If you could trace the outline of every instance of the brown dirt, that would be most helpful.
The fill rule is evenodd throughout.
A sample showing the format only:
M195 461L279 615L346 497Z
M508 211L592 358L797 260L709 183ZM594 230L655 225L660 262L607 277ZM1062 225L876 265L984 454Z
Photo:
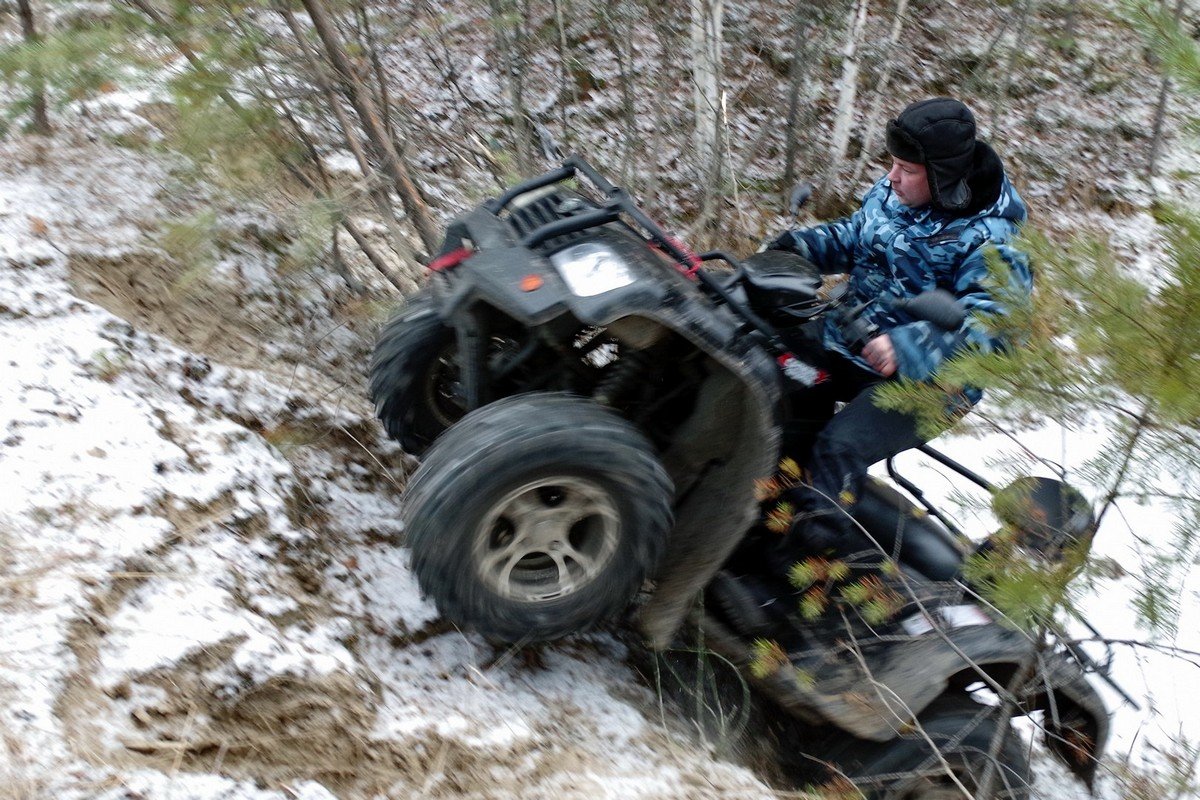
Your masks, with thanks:
M162 335L191 352L212 357L224 363L247 367L261 366L262 351L259 343L268 339L277 325L266 319L249 319L238 313L240 303L229 290L209 285L200 277L186 274L164 256L143 252L111 257L89 254L72 255L68 262L69 275L73 287L78 294L130 322L135 328Z

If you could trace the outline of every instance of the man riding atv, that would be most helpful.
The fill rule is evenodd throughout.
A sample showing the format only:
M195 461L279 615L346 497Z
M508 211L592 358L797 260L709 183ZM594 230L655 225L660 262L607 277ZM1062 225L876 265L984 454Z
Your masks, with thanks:
M1007 313L987 287L986 251L999 251L1015 295L1029 294L1031 280L1025 258L1009 244L1025 212L991 148L976 141L972 115L958 101L938 99L908 107L888 129L895 165L848 220L779 236L772 251L744 261L721 251L694 254L660 227L630 195L577 155L457 216L426 285L383 327L371 364L371 396L388 432L423 461L406 486L403 523L415 578L448 620L498 642L521 645L558 639L618 618L629 620L651 651L665 654L697 637L801 730L780 735L799 752L832 764L880 797L941 797L947 784L975 785L997 763L1010 798L1028 797L1028 761L1005 716L970 694L979 682L1014 700L1023 715L1046 711L1046 745L1089 782L1106 739L1108 714L1086 675L1099 670L1057 633L1047 647L999 618L960 576L969 548L911 483L893 476L929 513L865 472L870 463L922 442L914 419L874 406L878 385L897 376L927 382L942 362L964 347L1001 347L974 317ZM802 625L758 634L707 602L714 576L736 589L745 587L731 575L758 575L764 559L752 548L736 553L759 517L757 490L784 456L810 451L813 482L798 494L808 516L830 508L813 526L797 524L775 559L775 571L814 548L857 549L844 509L891 553L903 596L870 576L832 597L831 573L817 587L853 634ZM1056 558L1064 541L1093 533L1088 503L1059 481L1029 479L1021 496L1050 498L1008 526L1036 559ZM754 653L769 637L796 669L758 670ZM823 290L817 269L851 272L848 298ZM979 394L969 389L946 398L946 406L961 413ZM826 325L822 345L806 334L812 322ZM725 261L731 270L704 270L708 261ZM801 437L821 426L814 449ZM830 420L837 399L851 402ZM912 738L914 724L933 738Z
M768 554L769 570L782 578L796 560L819 552L843 556L867 546L849 512L859 499L869 466L926 442L913 415L877 406L876 395L883 383L899 379L932 382L940 365L968 346L988 351L1007 345L971 314L994 318L1007 312L992 290L986 254L994 250L1007 266L1008 293L1027 297L1033 285L1027 257L1010 243L1026 218L1026 209L992 147L977 139L974 117L965 104L951 98L934 98L911 104L887 126L887 146L893 166L865 195L860 209L847 218L807 229L786 231L770 242L766 249L788 251L807 258L824 273L850 273L848 303L862 308L851 333L833 317L826 319L822 339L830 357L830 380L823 385L830 413L836 400L847 404L820 429L805 461L812 479L810 485L788 491L783 499L797 512L784 540ZM898 302L937 287L952 292L969 316L956 330L946 330L897 310ZM947 425L981 398L980 390L970 388L947 396Z

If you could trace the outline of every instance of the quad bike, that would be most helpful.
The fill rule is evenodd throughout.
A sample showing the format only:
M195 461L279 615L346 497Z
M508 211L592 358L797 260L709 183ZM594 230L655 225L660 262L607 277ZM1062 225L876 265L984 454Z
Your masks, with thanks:
M1047 745L1089 784L1108 731L1108 712L1085 674L1100 668L1066 639L1047 650L1008 625L958 578L968 550L947 520L902 476L894 480L927 508L874 480L854 511L858 522L895 560L910 592L890 631L852 620L864 634L852 652L834 645L840 635L798 626L795 640L780 644L797 667L760 674L744 618L695 602L721 568L745 560L744 535L760 518L755 486L805 434L806 393L825 378L820 351L805 327L832 314L863 340L872 336L808 262L774 252L740 261L721 251L695 255L651 220L626 193L576 156L560 168L520 184L455 219L431 268L430 283L383 327L371 365L371 394L386 431L422 461L408 485L403 521L416 577L445 617L496 641L520 644L552 640L628 613L653 650L666 651L688 630L735 667L796 724L786 736L878 797L932 798L975 785L987 756L998 754L997 796L1027 797L1028 763L1014 736L996 753L1009 719L967 693L980 682L1002 692L1019 669L1030 673L1017 713L1043 712ZM1050 558L1065 540L1092 535L1092 513L1078 493L1055 481L1029 479L1028 541ZM944 293L919 296L896 313L954 328L963 320L954 298ZM929 448L923 448L972 480L983 480Z

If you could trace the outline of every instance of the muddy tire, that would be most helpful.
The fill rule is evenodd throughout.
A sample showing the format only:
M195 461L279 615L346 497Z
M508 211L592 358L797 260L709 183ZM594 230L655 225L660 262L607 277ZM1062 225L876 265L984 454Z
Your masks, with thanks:
M938 749L940 759L917 729L883 745L860 743L835 758L839 768L870 798L877 800L949 800L964 796L955 779L973 795L977 792L989 761L993 737L1000 725L991 708L977 704L966 696L946 696L935 701L918 718L921 728ZM1032 781L1028 760L1019 736L1010 731L998 755L991 797L997 800L1028 800Z
M437 437L463 414L458 394L457 368L454 362L454 331L444 325L434 307L433 298L424 289L411 296L401 310L387 322L381 331L370 364L370 396L376 408L376 414L390 436L411 454L421 455Z
M409 485L404 510L405 530L419 584L448 620L508 644L546 641L587 629L622 612L657 565L672 523L672 484L649 442L630 422L591 401L559 393L533 393L506 398L468 414L434 444Z

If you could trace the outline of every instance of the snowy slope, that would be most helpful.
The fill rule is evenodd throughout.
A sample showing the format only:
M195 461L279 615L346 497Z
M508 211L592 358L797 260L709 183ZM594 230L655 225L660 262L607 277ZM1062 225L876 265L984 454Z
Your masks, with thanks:
M520 659L447 627L419 595L399 543L399 489L410 462L382 437L362 396L360 367L372 320L354 314L336 278L325 273L281 274L275 256L254 244L271 220L239 211L224 216L233 245L201 279L180 272L147 235L162 214L158 194L168 175L144 157L103 145L54 140L52 162L19 140L0 152L0 477L0 797L268 800L379 797L775 798L761 774L716 756L628 667L626 647L607 633L587 636ZM1116 709L1114 752L1144 757L1180 730L1197 740L1194 664L1140 649L1119 649L1115 674L1147 707ZM1097 540L1098 552L1136 571L1169 523L1160 509L1132 507L1110 518ZM1105 635L1135 638L1127 581L1099 583L1087 606ZM1101 429L1043 433L1024 443L1057 462L1079 465L1105 433ZM947 441L946 450L983 472L1010 442L993 437ZM1199 651L1196 570L1179 586L1185 609L1176 646ZM1039 760L1039 794L1069 800L1087 794L1056 766ZM907 456L902 463L937 497L961 487ZM1120 797L1119 780L1104 778L1102 796ZM969 518L968 530L982 536L992 522Z
M331 332L341 323L319 312L333 289L312 276L280 293L270 257L244 253L217 267L201 289L185 287L145 236L162 172L118 149L60 141L53 162L40 163L19 144L6 147L0 186L0 335L4 379L0 386L0 743L0 797L167 798L492 797L770 797L754 774L717 760L658 716L657 701L624 664L624 647L600 634L548 651L540 668L513 660L435 620L433 609L420 598L397 543L398 495L406 460L378 434L358 385L342 385L323 374L315 349L310 369L286 358L297 337L247 343L238 367L212 355L239 351L227 340L190 353L163 335L214 314L236 329L251 330L257 292L279 304L282 318L303 307L310 323ZM146 276L161 278L160 293L138 300ZM127 310L133 325L87 297Z

